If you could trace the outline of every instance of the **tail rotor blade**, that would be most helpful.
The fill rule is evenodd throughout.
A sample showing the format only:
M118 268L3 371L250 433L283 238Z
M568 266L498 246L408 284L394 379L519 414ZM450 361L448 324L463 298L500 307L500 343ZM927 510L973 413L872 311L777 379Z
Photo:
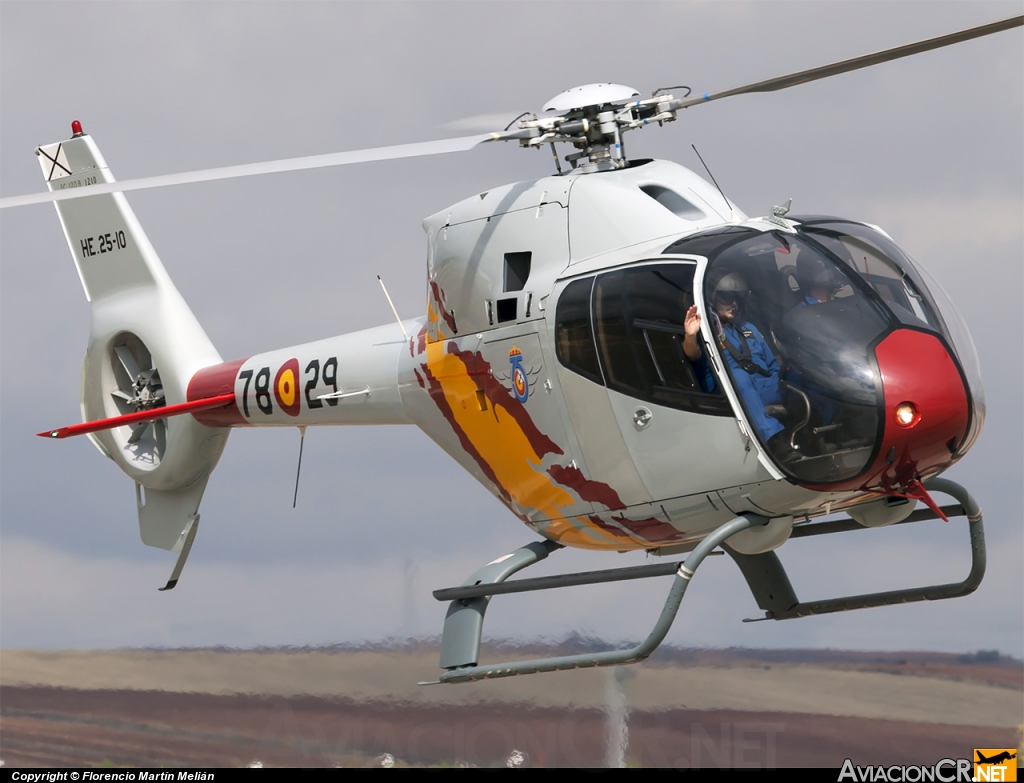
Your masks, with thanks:
M130 350L126 345L120 345L115 347L115 352L123 367L128 374L129 378L134 382L140 375L140 371L135 359Z
M127 443L133 445L139 442L144 435L151 422L146 421L140 424L130 425L132 428L132 435L128 438Z
M166 433L167 423L166 419L158 419L153 421L154 435L157 446L157 452L161 454L165 453L166 443Z

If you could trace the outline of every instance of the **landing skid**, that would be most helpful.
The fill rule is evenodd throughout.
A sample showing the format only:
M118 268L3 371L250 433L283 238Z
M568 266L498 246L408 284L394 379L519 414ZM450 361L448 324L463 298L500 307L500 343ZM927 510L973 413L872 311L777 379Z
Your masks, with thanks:
M480 568L461 586L434 591L435 599L451 601L443 629L440 667L446 670L437 681L418 683L422 685L465 682L552 671L629 664L645 660L663 641L675 618L687 588L700 563L720 545L734 559L743 574L760 608L765 611L765 619L779 620L879 606L958 597L972 593L981 583L987 563L981 510L966 489L952 481L935 478L924 484L929 490L946 494L960 502L940 509L949 517L967 516L973 565L966 579L961 582L806 602L800 602L775 551L757 555L741 555L723 542L741 530L769 523L769 518L752 514L742 515L718 527L696 546L684 562L587 572L505 582L509 576L545 558L562 546L552 541L533 542ZM484 614L493 595L651 577L675 573L668 597L652 630L643 642L631 648L495 664L479 665L479 656ZM795 527L791 538L830 534L864 528L850 518ZM899 524L939 518L933 510L918 511Z
M972 563L968 576L961 582L803 602L798 600L778 555L774 552L751 556L741 554L724 545L726 551L739 566L758 605L765 613L765 617L743 620L748 623L764 620L784 620L822 614L929 600L941 600L969 595L981 584L986 568L986 553L982 515L977 503L964 487L947 479L936 478L924 483L928 490L949 495L960 503L942 507L941 511L949 518L966 516L969 528ZM836 520L795 527L790 539L866 529L851 519ZM939 518L935 511L924 509L915 512L897 525Z
M478 587L470 594L477 596L453 600L447 613L442 638L441 667L447 670L436 683L455 683L551 671L635 663L646 659L661 643L671 627L690 581L702 561L718 546L731 536L752 526L767 524L768 518L750 514L736 518L722 525L702 540L682 563L669 566L675 574L670 591L655 626L644 641L631 648L481 666L478 661L483 619L491 595L498 591L490 585L502 582L513 573L545 557L559 545L549 542L532 543L480 569L467 580L464 587ZM584 574L567 575L572 578L571 585L639 578L635 575L608 578L617 570L636 573L636 569L616 569L612 571L591 572L592 579ZM563 584L538 585L531 589L545 589ZM648 572L645 576L660 575ZM653 568L664 569L664 564Z

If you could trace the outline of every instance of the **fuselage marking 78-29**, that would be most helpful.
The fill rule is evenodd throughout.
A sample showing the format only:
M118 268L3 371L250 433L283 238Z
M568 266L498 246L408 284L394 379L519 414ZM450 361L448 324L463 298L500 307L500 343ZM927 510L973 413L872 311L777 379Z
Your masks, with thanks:
M252 418L257 410L266 415L274 413L274 400L282 411L291 416L299 416L304 398L308 410L322 409L325 402L330 406L336 406L340 400L329 397L322 399L312 393L321 384L330 388L329 394L340 392L337 380L338 358L333 356L322 361L313 358L306 366L304 372L306 382L301 394L298 389L301 384L298 359L293 358L283 363L277 370L271 383L271 366L265 366L255 370L250 368L240 372L236 378L244 383L240 399L241 408L245 418ZM250 407L250 396L255 404L255 410Z

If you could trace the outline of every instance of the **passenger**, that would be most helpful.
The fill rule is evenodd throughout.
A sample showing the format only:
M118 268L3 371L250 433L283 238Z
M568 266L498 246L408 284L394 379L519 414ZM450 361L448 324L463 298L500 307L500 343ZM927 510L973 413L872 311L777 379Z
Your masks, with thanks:
M793 309L808 306L813 306L833 301L837 290L843 286L839 277L832 268L821 259L804 249L796 258L796 278L804 297ZM837 403L803 380L799 372L793 372L787 376L787 381L805 389L808 394L812 408L817 411L823 425L830 425L838 412Z
M778 420L765 412L765 405L782 404L779 388L779 364L759 330L744 317L743 310L749 291L743 278L737 273L730 273L723 276L714 287L712 297L713 310L723 326L717 337L734 383L752 424L762 439L774 453L780 456L791 454L792 450L782 434L783 426ZM703 392L715 392L716 380L696 338L700 329L701 317L695 305L689 308L684 321L684 353L693 365Z
M838 288L835 272L824 261L804 250L797 256L796 265L796 278L804 297L796 306L816 305L832 301Z

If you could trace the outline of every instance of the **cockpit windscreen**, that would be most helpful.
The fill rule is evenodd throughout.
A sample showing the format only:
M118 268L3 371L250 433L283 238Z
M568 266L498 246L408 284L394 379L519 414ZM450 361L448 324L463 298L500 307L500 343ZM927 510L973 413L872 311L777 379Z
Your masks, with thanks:
M878 440L881 381L872 350L874 344L894 323L895 308L927 328L931 313L903 284L901 277L885 265L884 255L870 253L868 274L874 273L874 286L835 250L786 232L763 233L727 248L713 259L705 276L705 296L719 352L753 429L779 464L797 480L815 483L839 482L857 476L870 462ZM862 257L867 254L863 245L854 245ZM887 294L896 306L882 304ZM853 259L853 251L842 250Z

